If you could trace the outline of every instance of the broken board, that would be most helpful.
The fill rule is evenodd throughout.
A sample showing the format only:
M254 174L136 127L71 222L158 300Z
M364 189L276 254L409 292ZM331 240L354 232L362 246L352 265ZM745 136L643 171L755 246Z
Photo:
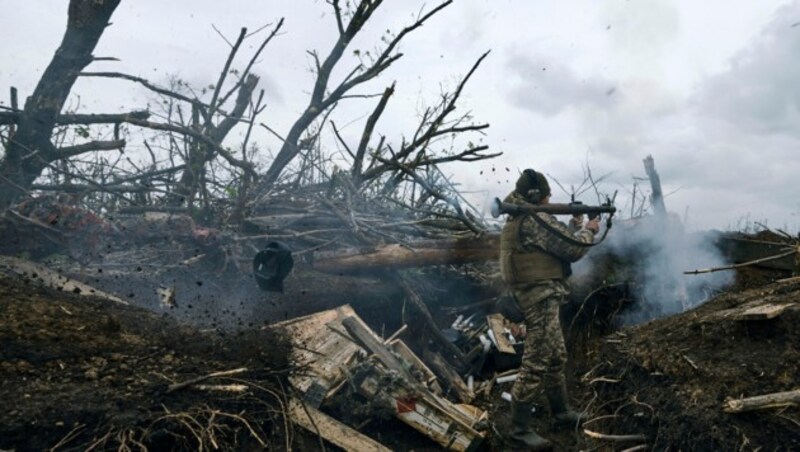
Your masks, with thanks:
M486 317L488 325L494 336L498 350L502 353L511 354L516 354L516 352L505 333L506 328L505 324L506 318L501 314L498 313L489 315Z
M304 394L306 401L318 408L322 402L346 377L342 366L346 366L361 349L359 346L342 334L338 334L333 331L346 331L340 322L346 318L358 317L348 304L337 308L275 324L271 328L284 330L293 343L293 360L295 364L304 368L304 372L290 376L289 379L294 387Z
M752 307L737 315L736 318L739 320L762 320L771 319L780 316L786 309L795 305L795 303L785 304L775 304L769 303L759 306Z
M378 442L308 405L292 397L289 401L289 407L288 411L290 419L296 424L309 431L320 436L335 445L349 452L373 451L378 452L388 452L392 450Z
M7 270L12 272L22 277L28 278L35 283L60 291L77 294L85 296L94 296L118 303L127 305L127 302L111 294L104 292L89 285L64 275L43 265L27 260L10 256L0 256L0 271Z

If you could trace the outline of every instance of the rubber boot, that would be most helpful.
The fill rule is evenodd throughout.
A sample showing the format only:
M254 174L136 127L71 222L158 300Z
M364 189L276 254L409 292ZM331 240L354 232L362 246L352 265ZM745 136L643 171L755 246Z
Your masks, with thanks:
M530 422L531 418L532 403L522 403L514 401L511 407L511 438L517 442L526 445L526 450L535 451L547 451L552 449L552 445L550 441L538 435L533 429Z
M550 406L552 416L556 427L561 428L577 428L581 426L583 421L582 415L569 407L569 401L565 383L562 381L547 388L545 394Z

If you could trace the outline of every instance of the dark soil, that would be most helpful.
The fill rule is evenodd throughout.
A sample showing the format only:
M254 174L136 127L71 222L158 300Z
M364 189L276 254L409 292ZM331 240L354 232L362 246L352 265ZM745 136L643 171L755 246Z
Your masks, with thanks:
M737 320L732 316L720 316L726 311L746 304L787 303L800 302L800 282L771 285L723 295L694 310L617 332L594 343L584 355L576 358L580 363L581 384L587 389L584 399L592 418L599 419L585 427L591 430L608 434L643 434L647 439L640 442L655 450L800 450L800 410L796 407L733 414L723 413L722 406L727 398L746 397L798 389L800 382L800 304L771 320ZM637 443L619 443L631 446ZM593 441L594 446L604 443Z
M235 450L264 447L281 450L294 438L281 417L281 398L287 353L286 342L268 331L255 330L234 335L204 334L178 325L172 320L133 307L32 286L13 278L0 275L0 399L4 406L0 413L0 449L18 450L72 450L134 448L141 444L153 450L194 450L216 444L222 449ZM208 379L207 384L245 384L248 390L242 394L202 391L192 387L169 392L169 385L209 374L244 367L248 370L229 378Z
M284 340L259 327L282 307L245 320L254 324L235 322L242 332L210 332L182 326L199 306L184 298L173 311L155 305L148 310L36 287L11 277L0 277L0 398L5 409L0 410L0 450L70 450L134 448L140 443L152 450L196 450L200 448L231 450L270 449L319 450L318 439L291 427L280 408L284 395L288 350ZM538 431L556 444L556 450L622 450L642 444L649 450L800 450L800 410L796 407L730 415L721 410L726 397L752 396L800 388L800 310L796 307L769 321L738 321L719 313L750 303L800 303L800 283L770 283L744 278L737 287L751 287L722 295L689 312L613 332L613 326L591 324L591 334L575 340L588 326L574 324L568 378L574 407L586 410L592 420L586 429L608 435L644 435L643 441L613 442L588 438L582 431L553 431L544 404L539 405L534 418ZM433 443L395 420L373 419L362 430L396 450L438 450ZM500 397L511 385L495 385L490 394L481 394L474 404L490 411L491 428L486 450L516 450L500 435L508 428L509 404ZM212 392L189 387L169 393L168 386L216 372L244 367L249 370L236 376L208 379L204 385L245 384L245 394ZM388 302L372 305L372 312L358 310L377 332L394 330L399 308ZM329 286L338 296L352 290L354 302L364 297L356 280L336 279L342 287ZM149 293L154 282L127 278L134 292ZM337 298L294 309L331 308L330 303L343 304ZM216 311L203 314L200 328L213 327ZM196 290L201 293L226 278L212 281L206 277ZM297 285L315 279L298 274L286 282ZM289 294L276 305L292 307ZM242 279L230 285L242 287L249 283ZM231 303L237 299L237 292L230 290Z

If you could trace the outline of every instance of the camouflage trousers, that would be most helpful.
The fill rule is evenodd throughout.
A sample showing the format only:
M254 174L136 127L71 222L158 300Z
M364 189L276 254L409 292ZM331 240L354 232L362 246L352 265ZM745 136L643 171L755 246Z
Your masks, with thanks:
M545 388L554 387L564 380L564 372L567 356L559 315L559 308L564 303L569 292L565 284L558 280L549 280L515 288L513 292L519 306L524 313L527 333L524 345L524 352L518 378L511 391L514 400L524 403L540 400Z

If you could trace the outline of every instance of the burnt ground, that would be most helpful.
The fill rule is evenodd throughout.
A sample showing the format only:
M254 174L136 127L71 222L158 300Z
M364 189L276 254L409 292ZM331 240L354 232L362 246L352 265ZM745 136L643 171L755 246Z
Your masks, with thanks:
M769 320L738 320L731 314L744 305L800 303L800 281L773 284L724 294L693 310L632 328L623 329L590 344L582 356L576 356L575 376L586 389L584 403L595 422L587 426L590 430L611 434L643 434L650 449L659 450L800 450L800 409L795 407L734 414L723 413L722 406L727 398L746 397L798 389L800 379L800 304Z
M268 332L255 330L239 334L202 333L179 325L169 318L117 303L37 287L14 278L0 275L0 398L4 406L0 413L0 450L95 450L135 448L140 444L154 450L211 448L214 444L231 451L265 447L281 450L297 438L286 427L280 410L287 351L286 341ZM184 388L169 392L169 386L215 372L242 368L248 370L229 377L208 380L208 384L243 384L248 388L246 393L231 393Z
M239 333L220 333L182 326L171 315L41 288L7 276L0 278L0 397L6 409L0 410L0 450L71 450L133 448L140 443L152 450L228 449L319 450L318 439L288 425L280 405L284 398L287 349L284 340L254 326ZM750 303L800 303L800 283L776 283L749 277L747 282L689 312L624 329L596 331L588 337L571 337L569 383L574 406L585 409L592 420L587 429L609 435L644 435L643 441L619 442L591 439L580 432L553 432L541 405L535 418L539 432L556 442L556 450L620 450L644 444L643 450L800 450L800 410L796 407L730 415L721 410L726 397L751 396L799 388L800 312L796 307L771 320L741 321L719 313ZM397 450L437 450L434 444L394 420L374 420L363 431ZM501 432L508 426L508 404L499 397L510 385L495 385L490 394L481 394L476 403L491 412L492 433ZM247 367L242 374L207 380L208 385L245 384L245 393L218 392L189 387L169 392L169 387L213 372ZM485 445L488 450L515 450L494 433ZM365 315L376 330L381 331L378 314ZM588 330L577 328L575 336Z

